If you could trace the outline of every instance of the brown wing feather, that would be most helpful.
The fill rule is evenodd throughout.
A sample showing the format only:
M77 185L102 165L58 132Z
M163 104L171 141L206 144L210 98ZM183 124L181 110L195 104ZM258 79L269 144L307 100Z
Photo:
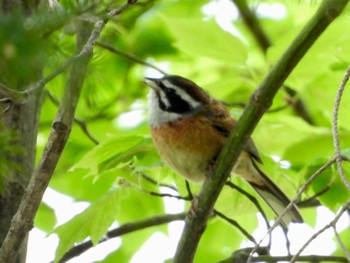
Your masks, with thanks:
M245 152L242 152L235 166L234 171L239 176L243 178L248 182L249 182L254 189L265 201L277 215L281 214L285 207L289 204L290 200L277 185L270 180L259 168L255 163L254 160L263 163L257 149L252 139L250 137L245 147ZM216 102L209 105L206 116L213 127L223 135L223 139L226 140L232 130L236 125L237 121L232 117L224 106L220 102ZM296 206L293 206L281 220L281 225L286 228L290 222L304 222Z
M209 120L212 126L225 136L227 138L236 125L238 121L232 117L226 108L223 104L217 101L213 101L208 107L206 112L206 116ZM263 163L255 144L251 138L249 138L245 147L245 149L254 159L260 163Z

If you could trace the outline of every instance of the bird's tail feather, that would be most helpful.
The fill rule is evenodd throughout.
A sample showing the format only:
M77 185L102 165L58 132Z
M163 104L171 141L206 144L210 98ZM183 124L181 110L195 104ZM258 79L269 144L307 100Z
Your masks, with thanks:
M278 216L281 214L290 202L289 198L285 195L281 189L272 181L268 177L263 171L262 172L253 160L252 162L254 167L258 173L257 173L262 181L265 183L261 185L251 182L249 182L254 189L265 201ZM290 208L281 220L281 225L286 228L290 222L302 223L303 221L302 216L295 205Z

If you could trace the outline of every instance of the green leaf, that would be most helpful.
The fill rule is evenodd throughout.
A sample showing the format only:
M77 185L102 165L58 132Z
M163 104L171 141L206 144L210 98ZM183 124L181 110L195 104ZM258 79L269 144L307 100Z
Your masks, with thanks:
M141 136L131 135L133 136L121 136L110 138L94 148L80 160L77 164L72 167L72 169L83 168L87 168L90 170L90 174L96 175L104 171L118 167L122 167L129 163L135 155L139 154L143 154L153 149L152 143L150 138L145 137Z
M169 16L162 16L162 19L172 34L175 38L175 46L183 52L196 56L203 56L211 58L221 62L222 63L229 63L232 65L240 65L244 63L247 57L247 51L241 40L220 28L214 20L207 20L207 21L195 19L171 17Z
M171 46L172 39L166 27L162 22L159 16L143 16L138 20L137 25L133 29L131 33L131 44L136 55L143 57L147 56L158 56L168 54L176 54L176 49ZM142 43L142 45L139 44Z
M217 262L222 259L229 257L234 250L238 249L242 241L246 239L238 230L228 223L220 219L214 219L208 223L208 225L199 245L195 258L194 262Z
M64 254L67 251L77 242L83 241L86 237L90 237L93 243L97 244L107 231L108 227L112 224L119 212L120 208L120 201L123 199L122 188L116 188L111 191L92 204L85 210L66 223L56 228L53 232L58 234L60 241L56 253L55 262L57 262Z
M333 138L330 131L322 134L314 134L292 145L286 149L283 158L295 164L306 164L315 160L320 159L329 159L334 153ZM346 145L350 145L350 133L346 132L341 132L339 137L342 144Z
M285 114L281 114L284 112L278 112L280 113L269 114L265 114L258 126L255 130L252 136L260 152L264 153L268 155L276 155L281 157L286 160L285 153L288 149L301 141L305 140L310 137L312 137L316 134L323 133L324 129L320 128L316 128L309 125L303 121L299 118ZM300 153L293 152L292 158L293 157L297 158Z
M311 186L313 191L312 195L320 193L326 190L323 194L318 197L318 200L333 211L336 212L339 207L347 201L350 196L350 194L346 187L343 183L336 169L336 165L332 165L334 166L329 167L320 174L312 181ZM305 174L305 178L306 180L316 172L326 161L324 160L319 160L311 164L307 168ZM344 167L345 174L349 175L350 170L348 165Z
M317 220L317 209L314 207L310 207L312 208L306 208L300 209L300 211L304 220L304 222L308 224L309 226L314 227L316 226Z
M50 186L56 190L67 195L71 196L77 200L93 202L109 191L115 181L117 176L121 176L127 171L121 171L118 169L116 169L101 173L98 177L92 176L86 176L90 173L89 169L78 168L63 175L53 177L52 181L50 182ZM90 190L93 189L93 191Z
M55 226L57 221L55 213L53 209L45 203L42 202L40 205L35 217L34 222L35 227L36 227L48 233L52 231Z

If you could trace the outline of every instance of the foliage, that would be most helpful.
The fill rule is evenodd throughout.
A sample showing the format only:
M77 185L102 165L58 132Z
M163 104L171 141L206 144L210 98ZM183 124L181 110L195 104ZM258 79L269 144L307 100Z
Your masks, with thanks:
M306 1L247 1L257 12L257 18L273 44L266 50L262 50L241 18L237 17L229 21L230 33L218 24L218 17L203 10L214 10L217 1L141 1L108 22L95 46L76 114L76 120L69 139L50 183L50 187L79 201L89 201L89 207L63 225L56 226L55 212L44 203L40 206L34 225L48 233L57 233L60 241L56 254L56 263L75 244L89 238L95 246L105 235L113 222L121 225L166 213L164 202L161 196L155 197L153 193L164 193L164 188L176 188L179 195L185 198L187 191L184 182L164 165L153 147L147 124L147 89L142 82L143 76L160 73L136 59L164 68L166 72L187 77L204 87L213 97L228 104L233 116L239 117L251 94L318 7L318 3ZM284 84L295 91L296 96L291 96L283 87L275 98L270 110L263 118L255 130L253 137L264 159L263 170L292 198L312 174L334 156L332 125L332 113L337 89L350 60L349 8L343 13L326 31L297 66ZM46 64L43 75L47 76L75 54L74 45L77 24L82 19L90 21L105 17L108 11L123 5L122 1L66 1L60 1L59 9L32 15L30 31L17 16L0 18L0 54L6 55L0 63L0 82L16 89L18 77L7 72L24 72L23 78L32 78L31 72L24 69L33 64ZM216 262L228 257L248 238L222 218L215 218L210 221L196 256L195 262ZM340 177L334 163L316 178L302 195L302 202L324 191L317 199L318 203L336 212L349 200L350 194ZM257 227L256 207L246 196L225 187L215 208L240 224L251 235ZM67 80L68 74L64 71L45 85L46 94L41 112L37 151L37 160L41 156ZM100 262L128 262L152 234L158 231L167 234L167 228L160 224L150 229L139 230L134 236L120 236L122 245ZM339 137L344 155L348 156L350 141L350 92L345 89L339 115ZM306 224L313 226L316 207L301 210ZM262 7L271 8L278 6L284 13L278 18L262 12ZM301 101L311 118L312 124L295 107L297 101ZM231 178L234 183L254 196L249 186L237 178ZM348 229L339 234L349 249ZM15 57L8 56L9 46L18 50ZM269 219L274 217L268 207L261 204ZM350 180L350 166L344 164L345 176ZM46 29L45 42L35 37ZM49 22L43 18L51 14L54 19ZM335 255L345 255L338 246ZM190 185L194 193L200 186ZM112 46L115 50L107 50L106 44Z

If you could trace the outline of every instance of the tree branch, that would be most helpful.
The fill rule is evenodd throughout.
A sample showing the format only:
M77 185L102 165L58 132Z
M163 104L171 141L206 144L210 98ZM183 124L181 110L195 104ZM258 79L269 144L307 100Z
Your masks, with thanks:
M92 56L95 43L107 22L112 17L121 13L137 1L129 0L117 9L111 11L105 20L100 20L95 23L95 27L93 30L90 22L83 21L79 24L81 28L77 31L76 52L80 52L77 56L73 57L70 73L60 106L56 115L49 138L37 167L29 183L18 210L12 220L11 226L6 236L0 249L0 262L15 262L15 256L24 238L32 227L35 214L38 208L45 190L47 187L69 136L74 118L76 108L87 70L87 66ZM37 83L39 85L26 90L30 93L40 88L40 83L45 82L45 78Z
M239 11L242 17L244 22L249 29L263 52L266 53L268 48L271 46L271 42L268 36L260 24L257 18L255 13L249 7L246 0L232 0L235 4ZM300 117L305 121L311 125L314 125L314 121L309 113L305 104L299 97L297 92L293 89L283 84L283 89L288 97L287 105L291 106L296 115ZM285 106L281 106L278 110L285 108ZM276 109L272 110L276 111Z
M314 121L311 116L305 104L296 91L290 87L283 85L283 89L286 93L288 97L286 99L289 106L291 106L295 114L301 118L306 122L311 125L315 125Z
M64 94L54 122L52 126L52 130L40 161L30 181L18 210L13 218L11 226L0 250L0 262L15 262L16 253L23 239L32 227L35 214L38 208L45 190L53 173L64 147L70 133L76 107L85 76L88 63L92 55L92 47L88 53L73 64ZM85 25L78 31L76 47L79 50L88 39L91 32L91 25Z
M96 145L100 144L99 143L99 142L90 132L87 127L86 122L75 117L74 119L74 123L76 123L80 128L85 135ZM59 105L59 101L48 91L47 90L47 95L48 97L54 105L58 106Z
M190 208L195 212L192 217L187 216L185 222L185 226L174 257L173 263L192 262L200 239L205 229L208 219L221 190L230 174L234 164L256 125L271 104L273 98L287 77L317 39L328 26L342 11L348 2L347 0L341 0L337 1L329 0L325 0L311 20L307 24L288 48L263 81L259 88L254 92L248 105L240 119L234 131L230 134L228 142L226 143L219 156L212 173L205 180L198 196L198 201Z
M307 255L305 256L301 256L298 258L298 262L310 262L314 263L325 262L343 262L345 263L349 261L344 257L334 256L327 256L311 255ZM292 256L276 256L263 255L259 256L256 256L252 258L251 262L260 262L273 263L277 263L283 261L287 261L291 260ZM237 257L238 256L234 255L228 259L218 262L221 263L231 263L244 262L242 261L237 261Z
M168 223L179 220L184 220L187 213L180 213L178 214L173 214L158 216L123 225L115 229L108 231L105 238L99 241L99 245L100 244L109 240L120 236L143 229L159 225ZM78 256L94 246L91 240L87 241L79 244L69 250L59 261L59 263L63 263L73 258Z
M242 17L244 22L247 26L249 28L260 47L265 54L268 48L271 44L269 38L265 33L254 13L249 7L247 4L246 0L232 0L236 6L240 13Z

